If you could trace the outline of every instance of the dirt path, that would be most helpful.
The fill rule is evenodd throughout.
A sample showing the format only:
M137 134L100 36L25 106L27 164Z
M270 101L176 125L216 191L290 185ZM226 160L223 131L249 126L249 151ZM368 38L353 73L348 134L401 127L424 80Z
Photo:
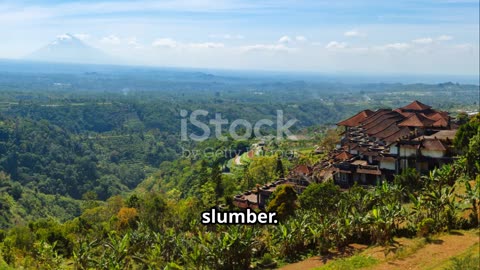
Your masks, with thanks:
M311 269L322 266L331 261L340 258L344 257L348 257L367 248L367 246L363 245L356 244L352 244L342 253L332 253L328 255L324 256L317 256L311 257L303 261L287 265L279 269L284 270L302 270Z
M455 234L441 236L412 254L402 259L385 260L384 249L379 247L368 249L359 253L367 256L371 256L379 260L380 263L370 268L376 270L404 269L407 270L431 268L441 268L451 257L459 255L474 245L479 243L480 240L478 232L472 231L468 231ZM303 261L287 265L281 268L281 270L302 270L311 269L325 265L329 261L345 256L345 254L334 254L333 256L327 257L321 257L317 256L309 258ZM365 249L365 247L359 246L355 246L352 250L360 251Z
M325 264L321 257L317 256L314 256L303 261L287 265L279 269L282 270L295 270L312 269L316 267L319 267Z
M473 246L474 244L479 243L479 236L474 232L463 232L462 235L446 235L442 236L436 241L423 247L413 254L403 259L398 259L391 261L378 264L371 269L379 270L402 269L421 269L442 267L443 263L447 261L450 257L456 256L462 253L467 249Z

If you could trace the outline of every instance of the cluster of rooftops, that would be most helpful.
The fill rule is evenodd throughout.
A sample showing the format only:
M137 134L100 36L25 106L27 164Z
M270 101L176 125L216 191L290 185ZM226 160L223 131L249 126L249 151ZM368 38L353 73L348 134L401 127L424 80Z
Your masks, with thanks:
M331 179L340 186L347 188L355 183L362 185L374 185L383 180L391 181L395 175L407 168L414 168L421 172L426 172L434 168L453 161L455 149L451 146L456 133L457 126L447 112L436 110L418 101L414 101L406 106L395 109L364 110L349 118L337 123L337 126L344 127L341 139L335 149L326 154L324 159L314 166L300 165L294 168L283 182L273 182L274 186L267 188L263 191L247 194L239 194L234 197L234 204L242 208L251 207L262 207L265 200L279 184L292 184L299 193L310 183L326 181Z
M398 174L404 169L412 167L421 172L425 172L446 163L451 162L455 152L452 146L457 127L447 112L436 110L418 101L414 101L406 106L395 109L380 109L376 111L365 110L336 124L345 128L341 140L334 153L334 161L331 167L334 173L334 181L341 185L348 186L356 182L364 184L374 184L383 179L392 180L394 174Z

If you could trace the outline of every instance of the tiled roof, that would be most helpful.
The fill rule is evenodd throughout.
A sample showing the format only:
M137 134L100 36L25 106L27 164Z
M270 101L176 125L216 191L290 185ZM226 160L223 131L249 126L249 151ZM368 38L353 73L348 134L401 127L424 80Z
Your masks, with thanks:
M363 122L361 126L364 129L369 129L374 126L379 125L377 124L381 123L387 119L394 118L401 118L403 119L404 117L398 113L391 111L393 112L388 112L379 116L374 119L371 120L370 118Z
M381 117L376 121L373 122L369 124L370 128L366 129L365 133L372 135L377 133L388 128L389 126L394 125L396 126L397 123L405 119L403 116L396 113L396 115L393 115L387 118Z
M336 160L342 160L342 161L350 159L350 158L354 156L347 152L342 152L338 154L333 158Z
M405 106L400 108L403 111L422 111L430 109L431 107L416 100L411 103Z
M445 115L439 112L436 111L433 113L425 115L427 117L433 120L438 120L443 119L448 120L448 115Z
M436 127L448 127L448 121L442 118L433 123L433 126Z
M385 114L387 114L391 112L391 110L389 109L380 109L376 111L371 115L367 118L361 122L360 123L360 124L365 125L367 125L373 121L374 121Z
M413 127L431 127L435 121L426 117L421 114L417 113L418 114L413 114L408 118L398 124L398 126Z
M406 136L410 135L410 131L409 128L405 127L401 127L398 131L394 133L387 137L383 138L384 141L388 143L394 142L398 139L403 137Z
M434 140L428 139L427 139L422 142L422 145L421 149L437 151L444 151L448 150L446 148L440 140L432 139Z
M299 173L303 173L301 174L307 175L311 173L312 172L311 168L310 168L306 165L299 165L295 167L292 171L293 172L298 174Z
M401 114L405 117L407 117L411 116L412 113L413 115L413 112L405 112L401 110L403 109L398 108L393 111L395 111Z
M425 139L430 139L449 140L453 140L455 137L457 131L456 129L454 130L442 130L435 133L431 135L422 137Z
M368 165L368 162L365 160L354 160L356 161L352 162L352 165Z
M372 136L379 139L382 139L387 137L390 136L396 132L400 130L400 129L395 122L385 129L382 130L376 133L370 135Z
M374 113L372 111L367 109L368 110L364 110L349 118L338 123L336 124L339 126L344 126L353 127L359 125L360 122L365 120L368 117Z

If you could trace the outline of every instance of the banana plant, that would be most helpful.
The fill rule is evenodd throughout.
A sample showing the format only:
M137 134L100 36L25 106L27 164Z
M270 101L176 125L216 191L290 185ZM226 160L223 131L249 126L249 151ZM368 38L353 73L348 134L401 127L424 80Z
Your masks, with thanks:
M95 248L99 246L100 242L98 239L92 240L94 241L89 241L85 239L80 239L77 247L73 251L74 268L82 270L91 268L96 265L99 265L99 261L95 257Z
M465 193L456 196L460 198L466 203L470 205L462 210L469 210L471 211L470 216L470 221L472 226L474 227L478 227L479 223L480 207L480 177L474 182L476 183L472 186L469 181L465 180L464 181L465 189Z
M99 263L99 267L105 269L124 269L132 266L132 259L129 252L129 245L130 235L128 232L122 237L119 236L114 232L109 233L107 241L103 244L104 250L103 255Z

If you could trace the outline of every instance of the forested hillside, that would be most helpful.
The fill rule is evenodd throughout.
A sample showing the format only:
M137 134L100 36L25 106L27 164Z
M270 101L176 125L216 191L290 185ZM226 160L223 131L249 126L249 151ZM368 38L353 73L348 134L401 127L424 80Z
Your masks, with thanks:
M298 119L292 129L302 134L309 133L310 137L322 138L322 128L311 133L316 127L327 126L363 108L391 107L408 101L418 93L423 93L425 99L442 108L451 110L476 108L472 99L478 86L448 83L435 85L369 84L343 84L279 80L266 77L245 78L221 76L199 72L147 69L132 69L116 67L62 65L50 66L46 71L30 70L19 64L3 63L9 72L0 71L0 146L0 170L9 178L17 193L15 200L20 200L22 191L59 196L70 202L78 210L52 215L63 220L78 215L80 200L86 193L100 200L105 200L114 195L127 194L154 173L165 183L164 192L174 188L184 197L198 189L191 189L191 183L197 181L195 172L190 177L184 168L197 168L200 157L182 159L182 148L193 150L229 148L240 153L245 152L253 141L237 142L219 142L212 139L202 143L180 141L180 110L191 112L198 109L208 111L209 115L201 119L206 122L218 113L231 122L236 119L245 119L252 123L262 119L275 119L277 110L284 112L284 119ZM231 153L226 156L206 159L203 166L210 168L213 163L223 168L235 154ZM244 178L244 171L230 175L230 181L238 181ZM20 211L17 216L21 220L28 220L32 211ZM3 228L14 223L8 217L3 223ZM238 185L237 189L246 188L246 183ZM442 97L443 92L448 92L448 100ZM286 145L273 147L285 150ZM274 132L274 126L267 133ZM18 66L19 72L12 71ZM227 133L228 125L222 132Z
M423 100L454 115L477 108L478 86L449 83L432 85L418 84L349 84L227 77L204 73L116 70L79 71L66 66L64 72L27 72L0 73L0 229L0 268L34 267L43 268L130 268L143 267L175 269L182 268L244 269L250 265L275 260L280 263L295 261L311 253L323 253L355 242L386 245L396 236L425 235L458 228L471 228L477 224L473 214L478 204L478 154L478 118L471 120L463 113L457 145L464 155L452 166L440 169L425 177L408 171L392 183L370 189L355 188L345 193L332 184L313 185L300 198L286 188L272 199L270 210L277 210L281 219L280 226L206 226L198 224L200 213L216 205L233 210L232 196L285 175L298 164L314 165L323 155L314 152L315 148L332 149L339 135L333 124L362 109L393 108L407 103L421 95ZM241 118L253 123L261 119L276 120L278 109L284 113L284 120L298 119L291 130L302 138L298 141L269 139L264 142L267 150L253 147L260 138L234 140L228 133L228 124L221 133L228 137L224 142L213 137L201 142L181 140L181 111L206 110L209 115L199 119L206 123L218 113L230 122ZM276 125L262 130L262 135L276 135ZM457 205L453 203L457 196L468 196ZM200 129L190 126L188 132L199 133ZM415 181L415 190L405 179Z
M290 186L283 186L275 192L266 210L277 210L282 222L277 225L203 225L199 223L199 213L218 203L219 186L225 188L236 184L220 174L219 168L204 161L197 163L179 163L174 167L160 168L159 172L169 174L177 172L173 179L192 179L196 182L184 186L198 186L198 192L182 196L180 190L144 189L156 184L166 175L161 176L154 174L136 192L124 197L114 195L103 204L86 195L80 217L61 223L52 218L41 219L0 232L1 250L0 265L5 268L27 267L56 269L63 268L88 269L92 268L111 269L159 268L174 269L246 269L253 266L260 268L269 265L281 265L313 255L319 255L327 258L349 249L351 244L383 247L396 258L410 255L430 243L441 245L443 240L438 239L438 233L450 232L452 236L479 233L467 231L478 226L480 204L479 191L480 183L479 172L480 118L476 116L463 126L454 142L465 151L455 163L432 171L429 175L420 176L415 170L409 170L397 175L392 183L387 183L368 189L356 186L346 191L329 182L311 185L298 197ZM363 254L331 264L348 269L363 266L375 266L381 260ZM465 269L475 269L479 259L475 253L471 252L451 263ZM416 237L418 243L410 250L395 247L397 241ZM14 187L6 189L14 196L19 196ZM275 165L264 160L270 170L275 171Z

